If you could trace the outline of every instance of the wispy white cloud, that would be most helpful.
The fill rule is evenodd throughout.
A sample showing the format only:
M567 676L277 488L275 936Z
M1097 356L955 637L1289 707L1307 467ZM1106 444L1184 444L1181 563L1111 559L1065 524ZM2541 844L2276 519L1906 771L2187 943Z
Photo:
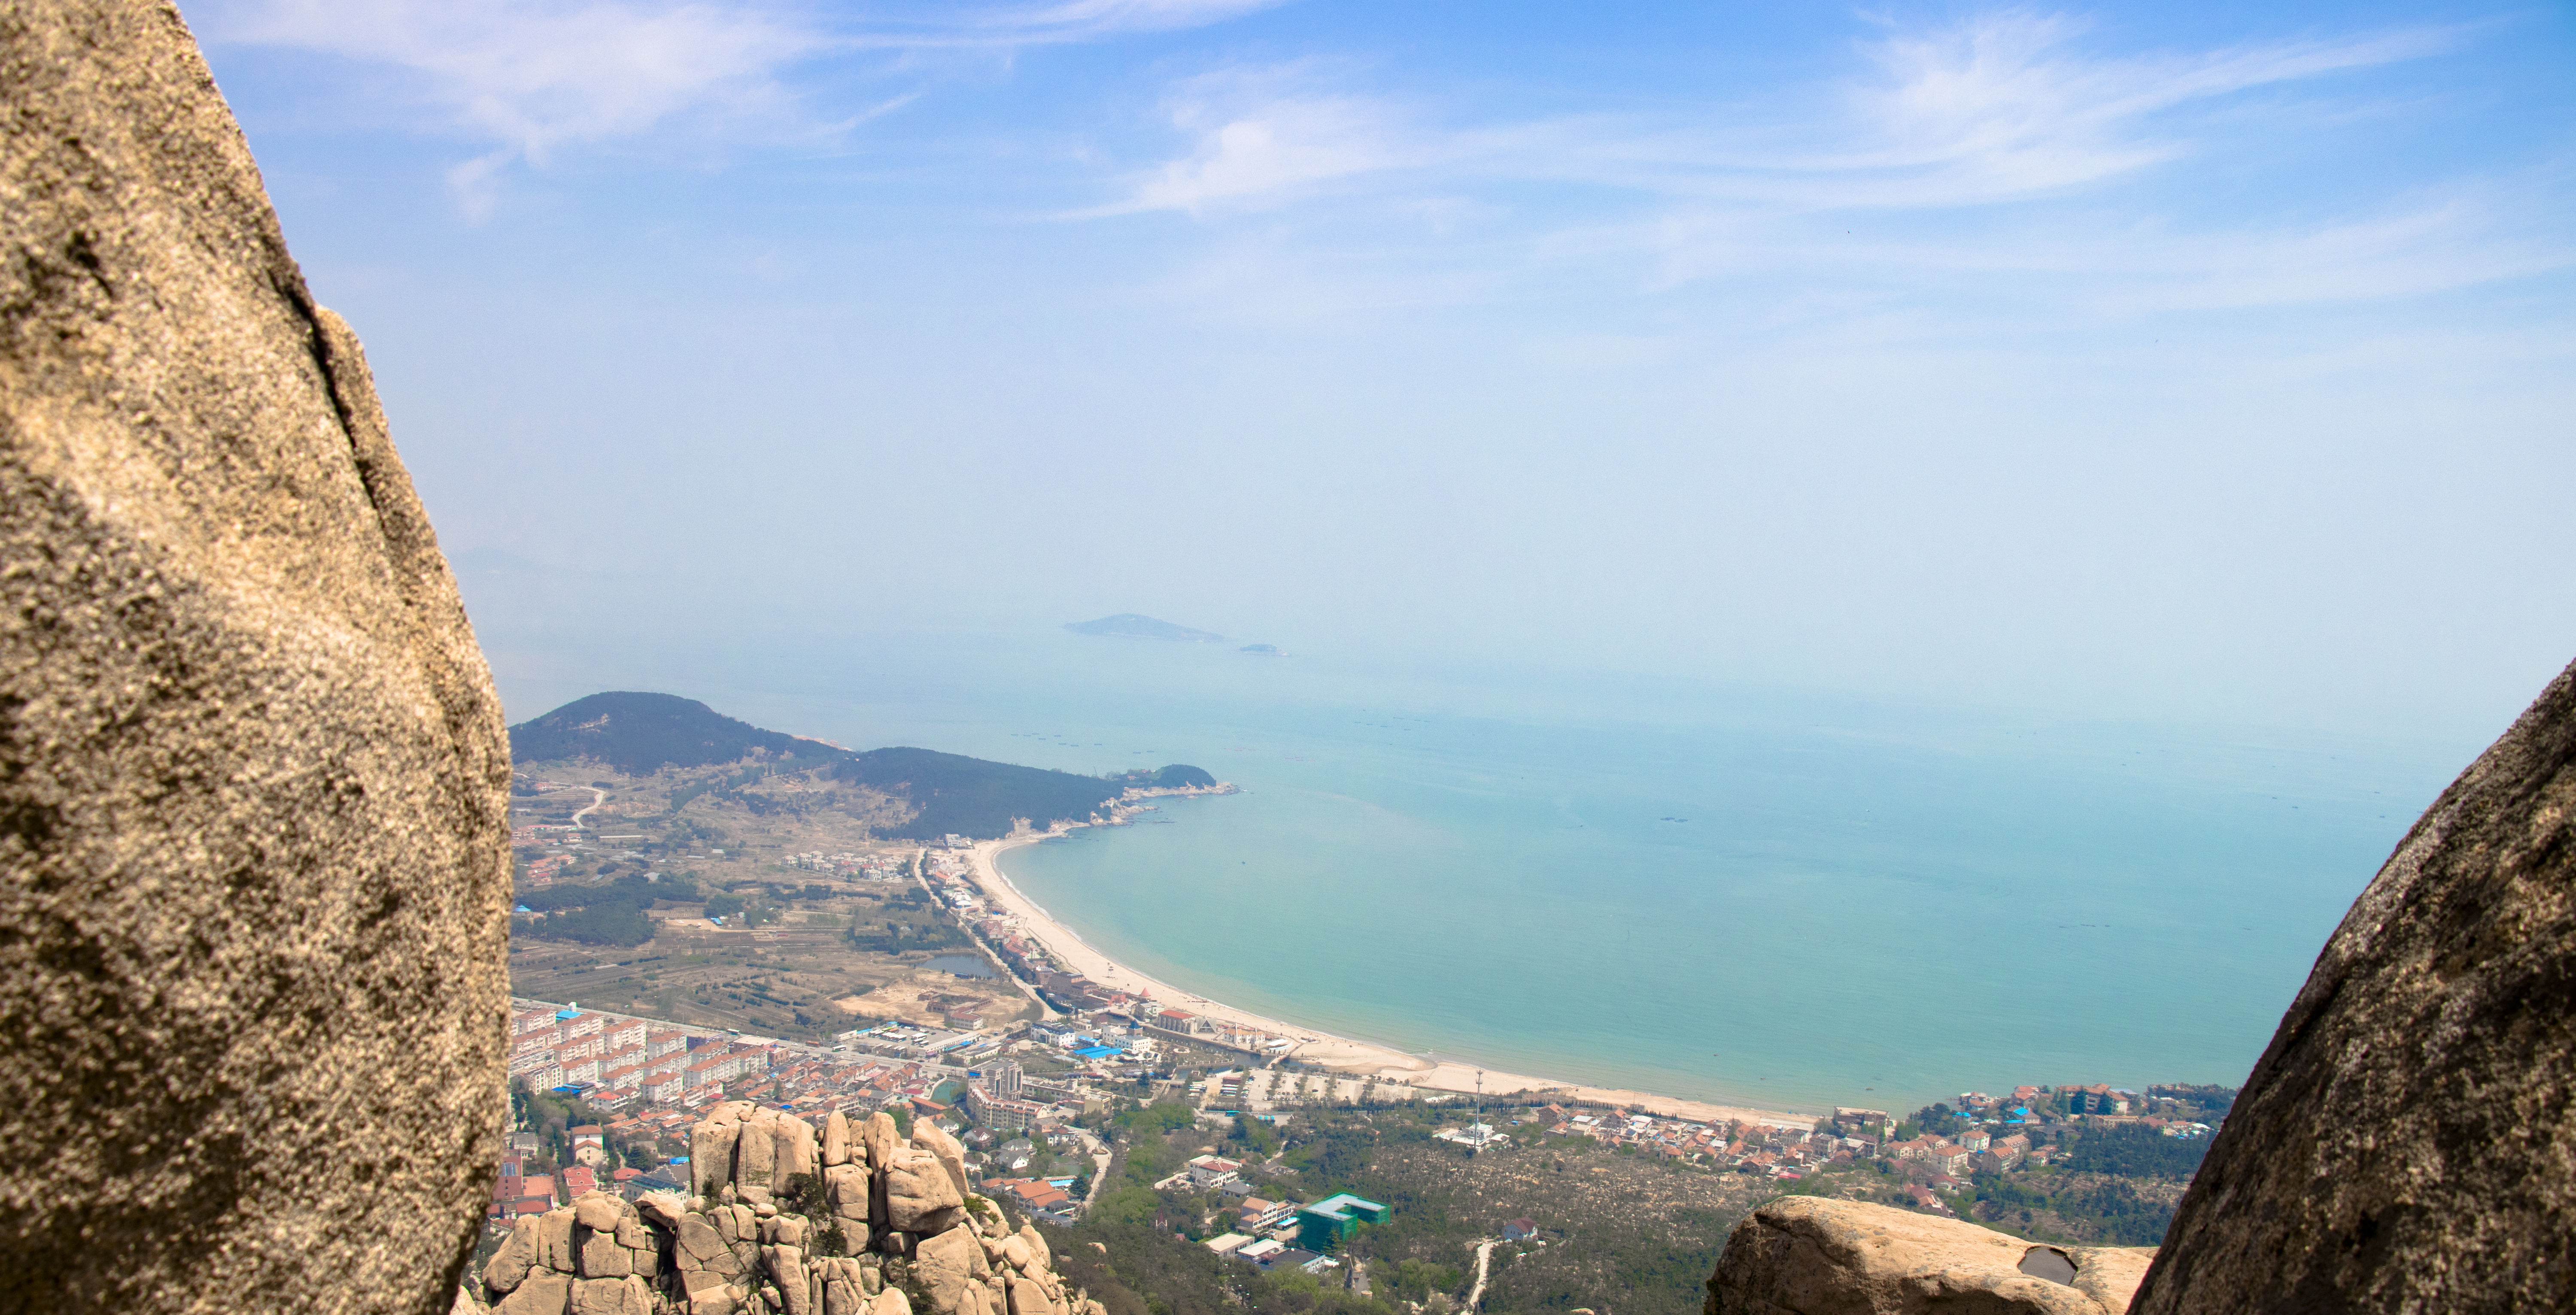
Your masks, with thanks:
M830 38L786 13L706 5L604 0L533 4L496 0L257 0L217 9L209 34L219 42L303 49L411 71L424 79L427 96L451 110L458 124L535 160L561 145L647 131L679 114L738 103L764 93L780 68L828 50Z
M1066 0L1052 5L968 14L964 27L1000 35L1011 41L1084 40L1131 32L1175 30L1215 23L1281 4L1284 0Z
M2158 122L2158 116L2196 102L2424 56L2453 45L2455 33L2424 29L2323 40L2243 45L2195 53L2099 57L2077 47L2087 25L2069 17L2006 11L1931 32L1891 35L1866 49L1881 78L1849 89L1850 117L1837 128L1845 140L1792 167L1829 175L1884 175L1885 200L1898 204L1972 203L2030 195L2101 181L2176 157L2190 148L2185 130Z
M2390 198L2367 211L2309 223L2280 219L2199 232L2152 221L2017 224L1965 235L1850 234L1793 217L1720 207L1691 207L1631 222L1557 234L1545 253L1556 261L1628 257L1646 262L1649 286L1671 288L1714 279L1762 278L1787 272L1831 269L1844 281L1997 291L2008 286L2056 305L2116 313L2335 303L2415 296L2567 268L2576 258L2567 240L2528 221L2553 209L2538 187L2464 184L2430 194Z
M1418 171L1456 154L1455 135L1427 134L1410 125L1401 105L1386 99L1311 90L1318 77L1309 66L1294 65L1263 69L1236 69L1185 80L1166 99L1173 125L1196 140L1189 155L1162 164L1138 180L1128 198L1083 213L1100 215L1171 209L1196 214L1222 207L1267 207L1285 203L1355 177L1393 171Z
M191 8L210 41L304 50L409 73L419 99L445 115L437 127L482 140L487 150L451 169L449 179L469 213L489 208L501 174L518 161L541 164L560 149L661 130L680 119L759 117L777 128L797 98L783 80L798 66L835 57L923 50L999 50L1204 25L1275 4L1281 0L1073 0L1038 6L884 8L860 24L829 21L809 10L764 3L706 3L701 0L212 0ZM845 129L912 99L903 94L829 123L804 128Z
M1797 115L1715 106L1688 118L1587 117L1452 126L1419 105L1337 92L1314 64L1206 75L1178 84L1166 105L1171 123L1191 142L1186 154L1135 175L1126 198L1095 213L1252 207L1315 192L1318 184L1370 174L1397 184L1425 174L1567 181L1667 194L1720 197L1807 207L1968 205L2015 199L2101 182L2181 155L2192 147L2185 127L2159 123L2159 115L2196 102L2429 54L2452 43L2451 33L2420 30L2320 41L2248 45L2191 54L2098 57L2077 48L2082 22L2008 11L1925 32L1893 34L1862 48L1876 75L1815 99Z
M2188 190L2117 193L2106 189L2227 149L2302 83L2431 55L2458 45L2458 32L2424 29L2175 52L2094 54L2079 20L2009 10L1927 30L1890 31L1862 44L1850 79L1762 103L1656 118L1601 115L1460 124L1425 101L1356 92L1350 71L1313 63L1203 75L1175 84L1164 108L1186 151L1126 177L1118 199L1081 216L1177 211L1204 222L1221 245L1192 278L1217 277L1240 305L1256 271L1300 268L1288 305L1331 304L1316 275L1363 264L1381 284L1356 296L1471 296L1508 280L1462 277L1462 264L1493 261L1529 285L1623 269L1641 290L1796 273L1927 286L2012 276L2086 287L2075 302L2130 309L2284 304L2412 295L2567 266L2572 244L2529 223L2564 186L2450 184L2364 201L2340 215L2254 215L2198 232L2173 218ZM1469 235L1399 232L1431 200L1491 222ZM1393 252L1409 249L1434 279L1405 278ZM1300 224L1321 247L1301 266L1292 230Z

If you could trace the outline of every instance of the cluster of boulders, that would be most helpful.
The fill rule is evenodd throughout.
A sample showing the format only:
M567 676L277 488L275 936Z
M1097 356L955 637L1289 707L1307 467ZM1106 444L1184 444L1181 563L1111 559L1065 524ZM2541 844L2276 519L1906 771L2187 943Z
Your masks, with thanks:
M1064 1284L1053 1271L1051 1249L1032 1224L1010 1230L998 1205L968 1190L962 1146L937 1126L923 1121L906 1140L884 1112L854 1123L835 1111L821 1130L783 1111L728 1101L691 1130L692 1195L653 1193L631 1202L609 1192L591 1192L566 1208L522 1219L460 1298L460 1306L492 1305L500 1315L1052 1315L1107 1315L1102 1305Z

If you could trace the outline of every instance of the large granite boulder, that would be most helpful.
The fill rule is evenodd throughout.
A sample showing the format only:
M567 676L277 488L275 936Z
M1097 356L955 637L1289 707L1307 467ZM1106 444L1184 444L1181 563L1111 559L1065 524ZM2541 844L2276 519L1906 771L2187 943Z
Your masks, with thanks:
M727 1101L716 1104L705 1118L693 1126L690 1136L690 1158L694 1190L701 1195L716 1195L735 1180L737 1154L744 1121L758 1107L749 1101Z
M928 1150L936 1157L949 1177L961 1200L970 1190L970 1183L964 1162L964 1146L933 1122L927 1120L916 1123L912 1139L916 1147Z
M962 1220L963 1197L936 1154L928 1149L908 1147L893 1151L877 1176L888 1208L884 1223L897 1230L927 1234L945 1231Z
M2576 667L2571 667L2428 809L2338 927L2247 1083L2186 1196L2135 1305L2141 1315L2254 1310L2497 1312L2576 1309L2576 869Z
M2059 1248L2039 1245L1976 1225L1867 1203L1790 1196L1759 1207L1735 1228L1707 1285L1706 1315L1887 1315L1892 1312L1957 1312L1964 1315L2120 1315L2153 1253L2149 1248Z
M0 1210L12 1305L142 1312L216 1307L446 1311L487 1196L505 1105L508 753L499 707L446 565L393 446L356 338L306 290L241 136L176 10L143 0L13 0L0 11L0 637L0 1140L12 1149Z

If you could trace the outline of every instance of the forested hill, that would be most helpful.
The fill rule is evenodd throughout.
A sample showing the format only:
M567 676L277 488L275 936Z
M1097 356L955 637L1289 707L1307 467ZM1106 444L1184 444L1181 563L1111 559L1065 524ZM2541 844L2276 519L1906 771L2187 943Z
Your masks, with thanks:
M1015 818L1026 818L1042 827L1055 820L1084 821L1124 791L1125 782L993 762L917 748L896 747L855 754L833 766L829 775L908 799L919 811L897 834L907 838L931 840L951 832L978 837L1007 836Z
M755 726L718 713L701 702L668 694L635 692L606 692L582 698L509 729L513 758L520 761L594 759L630 776L649 776L666 766L686 769L739 761L759 749L774 757L820 759L848 757L847 751Z
M917 748L899 747L856 752L761 728L717 712L698 701L659 693L613 692L588 696L510 729L513 757L522 763L590 759L629 776L646 777L668 768L685 771L757 758L770 766L859 785L910 803L915 814L901 825L876 831L881 837L930 840L952 833L984 838L1007 835L1018 818L1042 827L1057 821L1084 822L1134 784L1208 784L1214 779L1198 768L1181 765L1109 779L1001 763Z

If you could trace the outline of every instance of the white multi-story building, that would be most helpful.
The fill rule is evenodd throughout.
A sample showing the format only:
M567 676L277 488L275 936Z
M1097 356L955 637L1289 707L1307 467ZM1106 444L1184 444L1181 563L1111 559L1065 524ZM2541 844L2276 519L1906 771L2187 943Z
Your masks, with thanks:
M1028 1131L1037 1127L1047 1108L1029 1100L997 1096L979 1086L969 1086L966 1096L969 1111L979 1123L997 1130L1019 1132Z
M980 1070L984 1084L994 1096L1010 1098L1022 1096L1024 1088L1024 1074L1021 1066L1014 1060L1005 1058L988 1064Z

